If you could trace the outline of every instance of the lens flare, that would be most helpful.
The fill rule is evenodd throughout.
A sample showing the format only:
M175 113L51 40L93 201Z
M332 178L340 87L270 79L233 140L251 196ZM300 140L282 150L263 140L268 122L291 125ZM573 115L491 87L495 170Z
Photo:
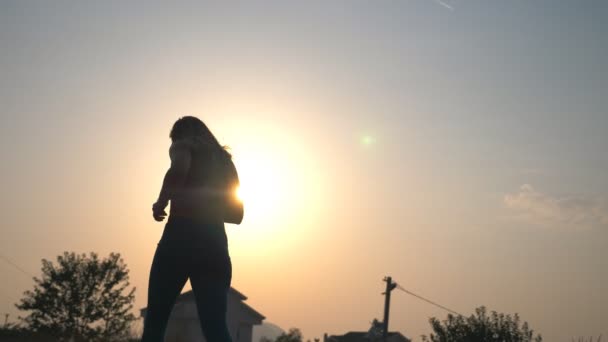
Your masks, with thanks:
M369 135L364 135L361 139L361 144L366 147L369 146L373 145L375 142L376 141L375 138Z
M244 198L244 195L241 187L237 187L234 191L234 194L237 199L242 202Z

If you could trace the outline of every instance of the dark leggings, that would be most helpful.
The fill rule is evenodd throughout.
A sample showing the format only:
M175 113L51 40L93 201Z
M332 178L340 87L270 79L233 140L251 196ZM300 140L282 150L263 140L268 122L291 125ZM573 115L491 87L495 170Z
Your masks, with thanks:
M182 220L170 220L167 224L165 231L155 253L150 273L148 296L148 305L144 323L142 342L163 342L168 319L174 304L189 277L196 301L201 328L207 342L231 342L226 320L227 296L231 279L231 265L225 241L225 233L222 227L197 224Z

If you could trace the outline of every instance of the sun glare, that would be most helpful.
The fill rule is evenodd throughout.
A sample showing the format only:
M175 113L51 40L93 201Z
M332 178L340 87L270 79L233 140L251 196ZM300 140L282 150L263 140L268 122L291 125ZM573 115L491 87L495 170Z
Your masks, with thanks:
M308 145L288 134L282 129L273 125L254 123L250 125L243 123L242 129L233 130L235 136L225 139L231 142L231 151L239 174L240 186L236 191L236 196L243 202L245 210L244 223L257 226L263 230L268 230L284 219L293 219L303 214L302 207L308 207L306 212L309 216L314 206L321 201L316 196L318 175L310 169L311 162L308 150Z
M290 171L273 160L266 158L260 153L248 152L250 153L238 157L236 161L239 173L240 182L240 186L237 190L237 196L244 203L248 217L258 219L271 216L273 209L282 209L281 203L285 196L286 189L290 186L285 181L285 173Z
M290 245L299 243L307 238L324 209L324 175L318 172L319 162L313 148L313 143L304 139L302 135L295 134L293 124L282 127L273 122L242 120L236 120L237 126L234 119L225 123L225 133L220 140L228 142L239 177L240 185L235 194L243 203L244 209L243 223L236 229L229 230L236 251L240 253L252 253L269 256ZM236 117L232 113L226 117Z
M236 198L242 202L243 202L243 198L244 198L243 194L243 190L242 192L241 187L237 187L235 190L235 194Z

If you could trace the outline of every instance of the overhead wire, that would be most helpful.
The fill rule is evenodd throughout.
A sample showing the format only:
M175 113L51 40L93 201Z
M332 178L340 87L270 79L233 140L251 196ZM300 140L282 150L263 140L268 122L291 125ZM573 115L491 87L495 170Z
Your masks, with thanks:
M456 315L463 316L463 317L465 316L455 311L435 302L423 297L404 288L400 285L396 283L396 288L423 301L447 311Z
M7 257L1 254L0 255L0 259L2 259L7 263L14 267L16 270L29 277L34 278L36 277L18 265L10 259Z

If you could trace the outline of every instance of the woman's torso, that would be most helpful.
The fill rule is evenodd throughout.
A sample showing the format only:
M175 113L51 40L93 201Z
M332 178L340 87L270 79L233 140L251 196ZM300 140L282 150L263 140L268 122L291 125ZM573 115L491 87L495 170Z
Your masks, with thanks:
M193 138L182 142L189 148L191 155L190 167L183 187L171 200L170 217L190 219L200 223L213 224L223 224L223 215L222 194L225 181L224 177L226 158L222 150L221 152L198 139Z

